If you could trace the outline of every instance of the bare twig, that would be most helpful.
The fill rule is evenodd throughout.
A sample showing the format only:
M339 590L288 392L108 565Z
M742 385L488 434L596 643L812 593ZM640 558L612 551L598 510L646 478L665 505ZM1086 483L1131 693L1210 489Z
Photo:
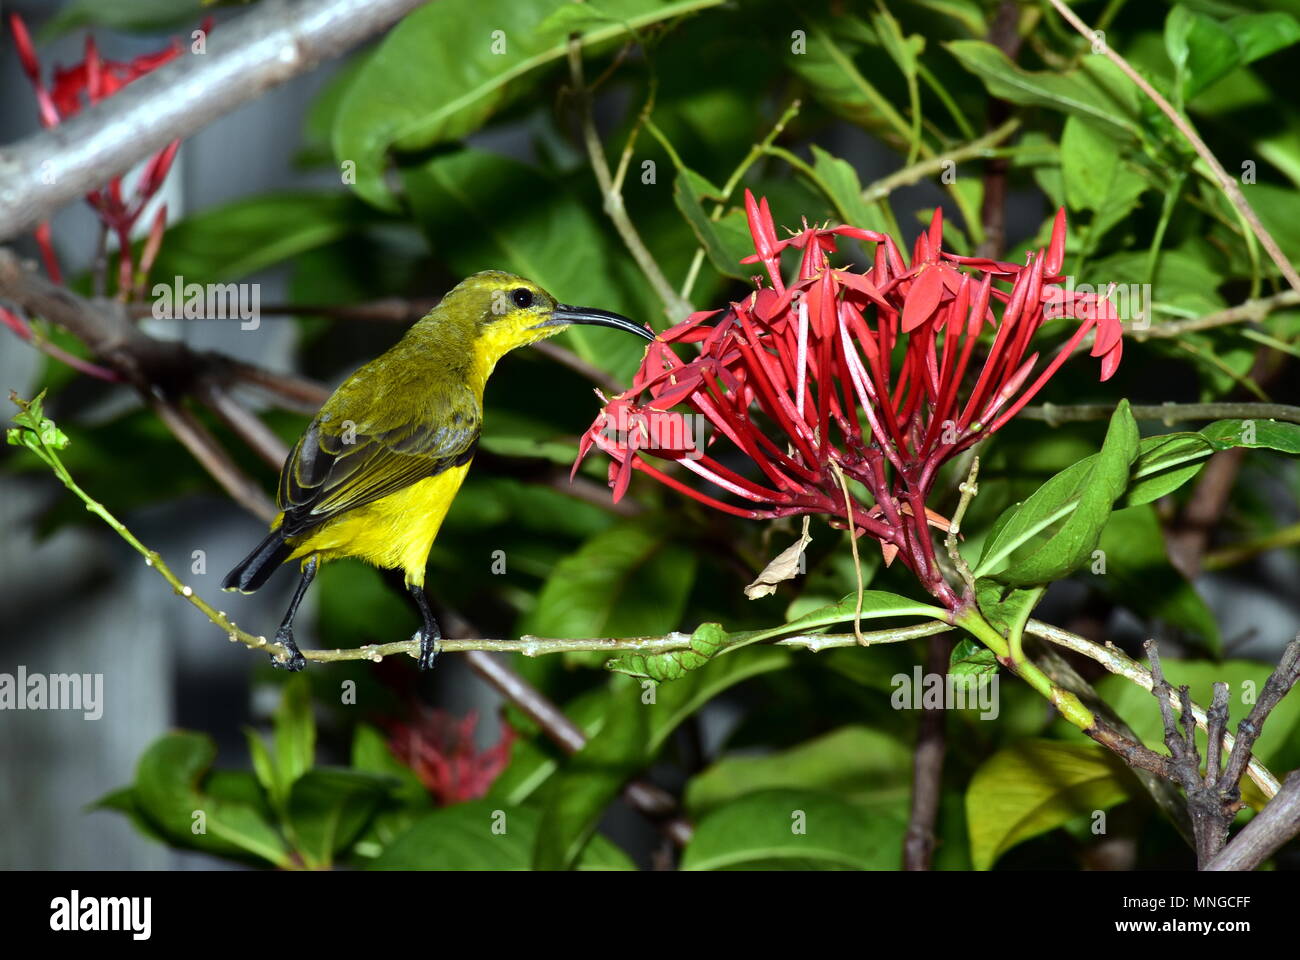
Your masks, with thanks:
M962 521L970 503L978 492L977 482L979 467L979 457L972 457L967 479L959 485L960 499L949 525L945 540L946 551L955 569L965 585L967 600L975 596L975 579L958 546Z
M185 137L246 102L375 35L418 6L423 0L283 0L261 3L207 37L205 54L182 56L130 84L121 91L55 127L0 150L0 240L17 235L177 139Z
M1228 718L1228 688L1226 683L1215 683L1213 701L1208 714L1206 772L1201 774L1201 760L1196 742L1196 729L1188 686L1182 686L1178 692L1183 728L1180 734L1174 715L1173 690L1164 678L1156 643L1151 639L1144 645L1151 663L1152 691L1158 700L1163 721L1165 742L1171 753L1170 774L1184 789L1193 826L1198 865L1205 870L1223 849L1232 823L1242 806L1239 785L1253 746L1271 712L1290 691L1300 676L1300 637L1288 645L1248 715L1238 724L1238 735L1225 766L1222 761Z
M1250 821L1230 843L1202 868L1206 871L1243 871L1255 869L1284 844L1300 833L1300 770L1289 775L1279 792L1256 817Z
M996 148L1019 128L1020 121L1012 117L990 132L961 146L907 166L866 186L861 195L865 202L876 202L890 195L894 190L917 183L926 178L943 172L950 163L954 165L966 160L984 158L997 158Z
M1155 683L1150 672L1112 644L1101 645L1059 627L1030 618L1026 625L1026 631L1095 661L1112 673L1122 676L1150 692ZM1273 797L1279 789L1278 780L1256 759L1251 757L1246 771L1265 797ZM1201 730L1208 730L1207 713L1195 703L1191 703L1191 712ZM1231 735L1224 733L1224 744L1230 749L1235 742ZM1181 709L1181 705L1175 705L1175 709Z
M223 386L209 380L200 380L196 387L196 395L206 405L268 465L278 471L288 455L290 449L266 424L253 413L235 400Z

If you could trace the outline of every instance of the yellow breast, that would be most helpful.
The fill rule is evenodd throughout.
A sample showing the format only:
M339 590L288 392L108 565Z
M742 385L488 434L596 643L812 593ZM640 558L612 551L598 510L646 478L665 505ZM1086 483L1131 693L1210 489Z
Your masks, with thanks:
M322 561L352 556L379 567L404 570L407 584L422 586L428 554L433 542L470 466L466 463L416 483L384 498L341 514L310 533L294 550L290 560L319 552Z

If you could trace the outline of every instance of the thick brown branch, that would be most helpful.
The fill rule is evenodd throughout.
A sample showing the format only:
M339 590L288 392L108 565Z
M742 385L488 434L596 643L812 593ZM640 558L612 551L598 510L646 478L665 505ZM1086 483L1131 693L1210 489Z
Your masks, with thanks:
M181 56L58 126L0 150L0 239L10 238L36 225L64 205L79 198L175 140L183 138L270 89L351 48L383 30L420 5L425 0L296 0L289 2L259 4L208 36L204 53Z

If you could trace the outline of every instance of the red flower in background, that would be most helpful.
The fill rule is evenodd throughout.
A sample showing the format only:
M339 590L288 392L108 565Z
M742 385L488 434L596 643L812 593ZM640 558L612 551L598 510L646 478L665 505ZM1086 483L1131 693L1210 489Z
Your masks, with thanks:
M941 211L917 240L909 264L885 234L848 226L805 229L779 240L766 202L746 192L746 210L757 253L742 262L763 264L770 283L725 309L695 313L652 343L629 392L608 402L584 437L578 461L595 445L611 456L610 479L617 500L636 469L709 506L743 517L766 518L817 513L879 540L887 562L899 556L931 593L953 609L959 602L935 561L930 525L946 527L948 522L925 506L939 469L945 462L1004 425L1038 392L1090 331L1097 331L1091 355L1101 358L1101 380L1112 376L1121 358L1121 326L1113 304L1094 295L1059 288L1064 253L1065 215L1058 211L1048 247L1028 256L1025 266L943 252ZM706 422L703 449L647 442L651 426L680 404ZM1030 345L1044 322L1059 318L1080 320L1071 337L1042 368ZM835 268L829 259L842 235L875 244L873 267L861 273ZM701 491L647 461L646 455L677 462L713 485L727 500ZM802 251L798 274L787 284L780 273L779 254L790 246ZM839 475L859 481L872 495L869 505L846 499ZM996 332L981 365L975 358L975 344L987 328ZM698 356L683 361L672 347L697 344Z
M180 55L182 48L175 40L167 49L122 63L102 58L92 37L87 35L83 61L69 68L55 67L51 85L44 83L33 44L22 18L12 13L9 19L21 65L34 88L42 124L49 129L78 112L86 105L93 105ZM174 141L147 160L131 197L124 197L121 176L110 179L104 188L87 193L86 199L106 227L116 235L121 253L118 283L120 297L129 296L135 271L131 250L131 233L142 212L164 182L181 143ZM138 269L146 276L157 251L166 222L166 206L158 211ZM50 279L61 284L61 272L51 244L49 224L39 225L36 235ZM202 30L210 31L212 21L204 21Z
M473 711L459 719L444 711L419 705L415 722L395 722L390 725L389 746L394 755L413 770L437 802L445 806L482 797L508 763L514 738L514 730L504 720L501 739L490 749L479 751L474 736L478 717Z

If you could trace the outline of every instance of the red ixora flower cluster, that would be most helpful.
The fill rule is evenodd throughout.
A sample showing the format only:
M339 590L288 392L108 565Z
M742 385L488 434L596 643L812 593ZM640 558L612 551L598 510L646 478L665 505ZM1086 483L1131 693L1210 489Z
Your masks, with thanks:
M474 738L478 717L473 710L460 719L442 710L419 705L414 722L395 722L390 725L389 747L396 757L411 768L435 800L444 806L479 798L485 794L509 761L514 737L513 728L503 721L501 739L493 746L480 752Z
M917 240L909 264L888 235L850 226L808 227L779 240L767 205L746 192L746 210L757 253L741 262L763 264L771 285L756 277L756 291L725 309L695 313L652 342L630 391L607 402L583 439L578 461L595 445L611 457L610 482L617 500L625 491L635 469L710 507L752 519L819 513L878 540L888 563L899 556L931 593L953 609L960 602L936 565L930 525L946 528L948 522L925 505L941 465L1005 424L1040 390L1091 330L1103 380L1113 375L1121 356L1121 324L1110 301L1061 286L1065 231L1065 210L1057 212L1049 244L1020 265L943 252L941 210ZM1070 338L1041 370L1031 341L1046 321L1061 318L1080 321ZM841 236L874 244L874 265L863 273L835 268L829 260ZM676 462L730 496L725 502L648 462L647 455ZM790 246L802 252L797 276L788 282L781 276L780 253ZM847 500L840 475L860 482L872 496L870 503ZM698 344L698 356L684 361L673 347ZM976 344L987 329L995 331L986 352Z
M9 19L22 68L34 87L41 123L50 129L78 112L87 104L95 104L180 55L182 48L178 41L156 53L139 56L126 63L103 59L92 36L87 35L83 61L69 68L55 67L50 86L44 82L32 40L22 19L14 12ZM128 296L136 268L132 257L131 235L137 220L164 182L180 146L177 139L147 160L130 198L123 196L121 176L110 179L104 188L91 191L85 198L107 229L116 236L121 253L118 282L119 296ZM158 210L138 268L145 275L157 254L166 222L166 205ZM49 223L40 224L35 233L49 277L56 283L62 283L61 272L51 244ZM201 25L206 33L211 27L211 19Z

